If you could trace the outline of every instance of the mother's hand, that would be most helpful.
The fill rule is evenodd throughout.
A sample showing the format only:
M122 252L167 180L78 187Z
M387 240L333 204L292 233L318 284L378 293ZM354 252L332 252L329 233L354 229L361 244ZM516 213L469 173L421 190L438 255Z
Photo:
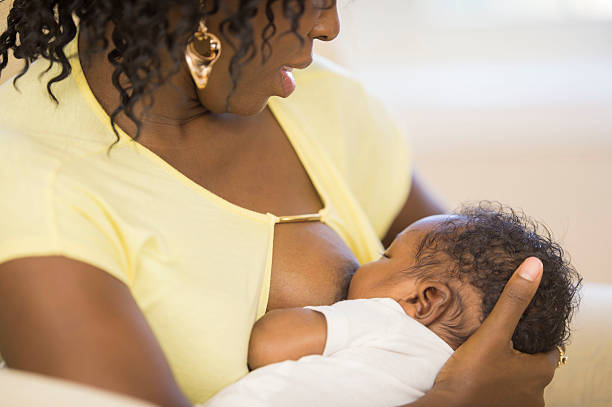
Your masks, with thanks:
M438 375L433 389L422 398L409 406L454 406L539 407L544 406L544 389L552 380L559 357L557 349L547 353L532 355L521 353L513 349L511 339L516 326L522 314L535 294L541 278L543 267L541 261L536 258L529 258L522 263L509 281L491 313L485 320L480 328L451 356Z

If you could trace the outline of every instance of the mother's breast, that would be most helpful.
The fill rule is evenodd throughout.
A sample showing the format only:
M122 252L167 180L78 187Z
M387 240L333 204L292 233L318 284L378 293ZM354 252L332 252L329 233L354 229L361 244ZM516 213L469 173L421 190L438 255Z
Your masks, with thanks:
M359 266L357 259L349 248L333 229L321 222L309 223L277 224L275 228L271 281L268 305L267 310L290 307L299 307L309 305L328 305L345 298L352 275Z

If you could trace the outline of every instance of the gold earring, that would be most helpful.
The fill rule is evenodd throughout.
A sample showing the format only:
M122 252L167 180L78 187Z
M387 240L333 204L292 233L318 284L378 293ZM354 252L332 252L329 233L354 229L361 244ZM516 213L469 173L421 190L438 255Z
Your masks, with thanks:
M221 43L217 36L209 33L203 19L200 22L199 29L189 41L186 49L185 58L193 79L196 85L200 89L204 89L207 85L213 67L221 55Z

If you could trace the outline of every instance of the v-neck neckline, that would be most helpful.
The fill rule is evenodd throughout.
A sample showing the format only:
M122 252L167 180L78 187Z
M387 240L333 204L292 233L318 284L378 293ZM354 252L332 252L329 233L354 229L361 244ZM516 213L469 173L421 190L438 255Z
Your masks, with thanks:
M266 222L272 217L276 223L288 216L283 214L262 213L238 205L212 192L185 175L147 147L134 140L119 126L115 126L119 137L118 145L129 145L141 153L171 176L187 186L212 203L251 219ZM281 109L282 100L275 97L269 99L268 106L273 116L280 126L299 159L311 182L322 202L322 208L315 214L302 214L297 216L309 216L313 218L316 214L320 220L325 218L324 214L328 212L329 199L316 170L314 161L306 152L307 136L300 131L299 127L294 125L290 117ZM79 91L97 116L114 136L114 132L110 126L110 117L101 105L92 91L85 76L80 60L78 47L79 35L78 32L72 42L68 44L66 50Z

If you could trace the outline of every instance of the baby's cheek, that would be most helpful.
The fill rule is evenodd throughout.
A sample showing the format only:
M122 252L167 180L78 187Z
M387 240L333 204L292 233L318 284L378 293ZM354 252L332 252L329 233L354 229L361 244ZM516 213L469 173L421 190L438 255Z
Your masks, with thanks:
M351 280L349 286L347 297L347 299L353 299L360 298L361 293L362 281L362 276L360 272L361 268L356 271Z

